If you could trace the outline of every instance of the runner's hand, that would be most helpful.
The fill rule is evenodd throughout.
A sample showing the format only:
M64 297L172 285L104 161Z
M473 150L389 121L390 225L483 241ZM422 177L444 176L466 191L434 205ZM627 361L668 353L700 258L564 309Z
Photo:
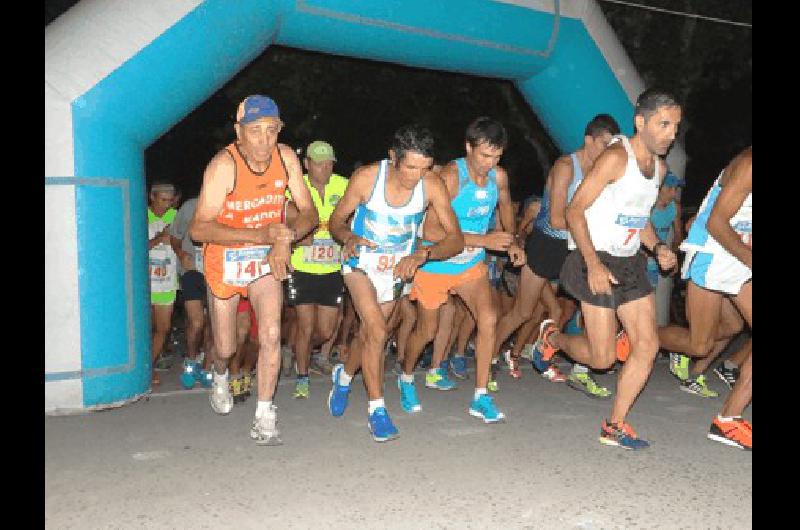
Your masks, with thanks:
M274 223L267 225L266 229L260 229L259 232L260 237L259 238L258 244L274 244L280 242L286 242L291 243L295 237L295 231L282 223Z
M661 269L665 271L675 269L677 265L677 258L674 252L665 245L660 245L657 252L656 257L658 262Z
M291 246L289 242L281 241L274 244L267 256L266 261L274 278L279 281L283 281L288 278L288 273L292 270L291 263Z
M341 252L342 261L346 261L352 257L358 257L359 254L357 246L367 246L373 249L377 247L377 244L373 242L356 235L350 236L342 247Z
M587 278L590 290L593 295L603 294L608 295L612 295L611 284L612 283L618 286L619 282L603 264L598 262L596 265L591 266L587 265Z
M484 247L487 249L497 251L506 251L510 245L514 244L515 239L513 234L501 231L491 231L484 236Z
M406 281L410 281L413 277L417 269L425 263L426 257L418 252L415 252L410 255L403 257L395 266L393 272L393 277L396 279L400 279Z
M526 262L526 255L524 251L515 243L508 247L507 252L513 266L518 267L524 265Z

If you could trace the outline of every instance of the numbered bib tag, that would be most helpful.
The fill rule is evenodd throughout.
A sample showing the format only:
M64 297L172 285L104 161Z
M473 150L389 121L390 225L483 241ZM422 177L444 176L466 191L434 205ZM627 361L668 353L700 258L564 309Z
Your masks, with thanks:
M168 250L155 248L149 252L149 263L151 292L168 292L176 289L175 279L176 263Z
M202 247L194 246L194 258L195 269L199 272L204 274L204 270L203 251Z
M366 248L360 251L358 263L360 269L373 273L383 275L392 275L394 266L403 257L396 254L390 254L375 252L368 252Z
M269 274L270 270L269 266L264 260L271 250L271 246L260 246L256 247L236 248L226 248L224 251L224 261L223 282L228 285L239 287L244 287L261 277Z
M752 220L738 220L733 226L734 231L739 235L743 243L749 247L752 247Z
M447 261L457 264L465 264L470 262L476 259L483 249L484 248L478 247L471 247L465 246L462 252L448 259Z
M621 241L616 245L619 250L626 249L631 245L638 246L639 244L638 237L641 230L645 228L649 219L649 216L622 214L618 214L615 225L616 224L620 232Z
M340 247L333 239L314 239L312 246L303 246L303 261L308 264L314 264L335 265L340 262Z

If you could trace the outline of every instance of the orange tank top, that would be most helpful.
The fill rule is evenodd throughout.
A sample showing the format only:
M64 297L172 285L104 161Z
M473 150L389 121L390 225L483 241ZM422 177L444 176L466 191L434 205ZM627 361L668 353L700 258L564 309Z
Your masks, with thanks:
M235 228L258 228L274 223L282 222L284 217L284 206L288 175L277 146L273 150L269 167L262 174L251 170L235 142L226 147L226 151L234 158L235 166L234 189L226 196L223 206L216 219L221 224Z

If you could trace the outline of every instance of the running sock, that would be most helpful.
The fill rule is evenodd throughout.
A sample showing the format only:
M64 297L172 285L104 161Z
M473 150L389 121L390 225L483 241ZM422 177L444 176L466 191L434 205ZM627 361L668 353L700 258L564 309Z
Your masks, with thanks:
M343 369L342 369L339 374L338 383L340 386L349 386L352 380L352 376L346 373L347 372Z
M297 376L297 380L306 379L306 380L309 379L309 375L307 374L303 374L305 375L298 374Z
M474 400L475 400L479 399L481 395L486 395L487 393L487 388L483 387L485 388L476 388L475 391L474 396Z
M385 403L383 398L379 398L377 399L368 401L368 415L372 415L374 411L378 408L383 407L385 408Z
M731 361L726 359L723 363L724 367L729 370L739 369L737 368L739 367L735 363Z
M428 374L431 375L437 375L438 373L438 367L436 368L431 368L428 370Z
M262 416L262 414L270 410L273 402L271 401L258 401L257 405L256 416L258 417Z
M588 374L589 372L589 368L584 365L578 363L574 363L571 370L572 374Z
M404 373L403 372L400 376L400 380L405 383L414 383L414 374L408 375Z
M722 422L728 422L732 421L736 419L741 419L741 416L731 416L727 417L723 416L720 414L718 414L717 419Z
M215 367L212 370L214 382L218 384L218 385L223 384L227 384L229 377L229 373L227 368L224 374L218 374Z

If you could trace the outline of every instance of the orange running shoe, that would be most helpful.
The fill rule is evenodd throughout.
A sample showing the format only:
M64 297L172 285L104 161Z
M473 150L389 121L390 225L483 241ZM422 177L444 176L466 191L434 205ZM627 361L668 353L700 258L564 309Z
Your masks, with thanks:
M631 347L629 338L627 334L623 328L616 336L616 355L617 359L621 362L625 362L630 354Z
M731 446L750 451L752 450L752 425L747 421L740 417L724 418L718 414L712 422L707 438Z
M549 341L550 336L554 333L558 332L559 330L554 320L550 319L545 319L540 325L540 331L535 346L541 352L543 361L549 361L555 354L558 350Z

